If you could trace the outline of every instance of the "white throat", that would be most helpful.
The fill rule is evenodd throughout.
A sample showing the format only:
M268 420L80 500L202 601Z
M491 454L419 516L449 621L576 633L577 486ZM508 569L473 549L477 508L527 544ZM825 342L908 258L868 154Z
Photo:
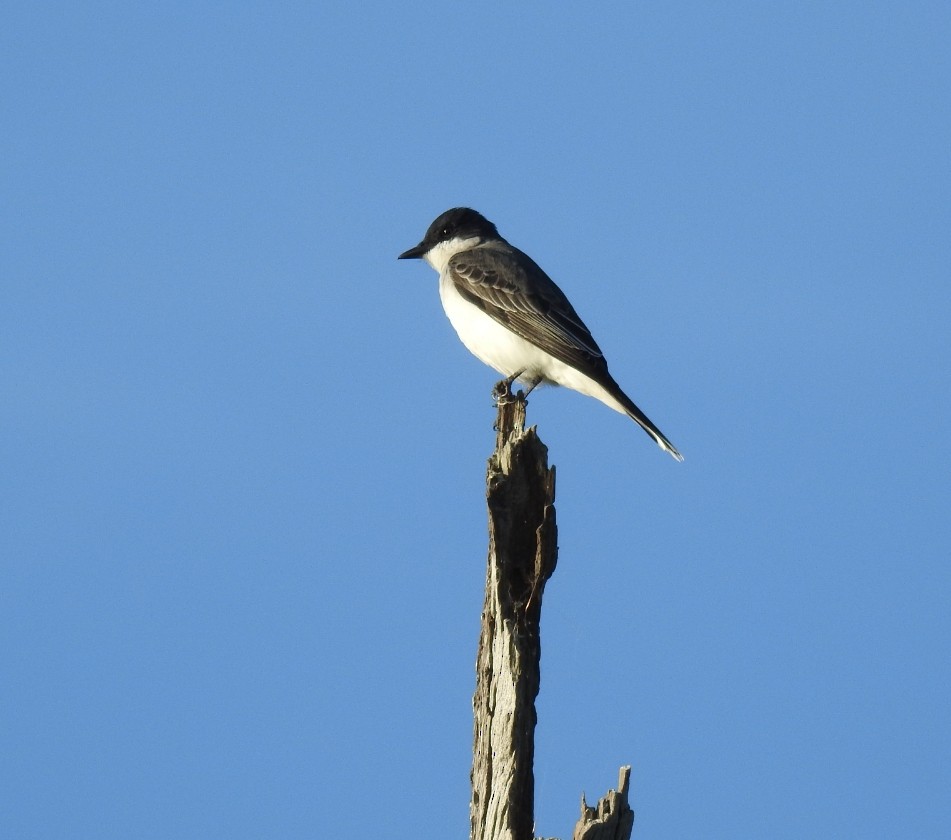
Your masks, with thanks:
M456 254L473 248L480 243L480 237L473 237L465 238L456 237L439 243L434 246L424 255L424 259L442 276L450 259Z

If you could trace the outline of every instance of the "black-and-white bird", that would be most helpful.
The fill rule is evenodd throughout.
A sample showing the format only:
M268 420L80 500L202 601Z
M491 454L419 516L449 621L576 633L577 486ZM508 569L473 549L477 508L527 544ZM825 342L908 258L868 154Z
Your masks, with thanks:
M493 223L471 208L454 208L443 213L431 224L420 244L399 255L399 259L423 258L439 273L439 293L445 311L460 340L474 355L506 377L506 386L517 380L530 390L543 383L561 385L595 398L636 421L659 446L680 462L684 459L677 449L621 389L609 372L604 355L588 329L561 290L531 258L501 237Z

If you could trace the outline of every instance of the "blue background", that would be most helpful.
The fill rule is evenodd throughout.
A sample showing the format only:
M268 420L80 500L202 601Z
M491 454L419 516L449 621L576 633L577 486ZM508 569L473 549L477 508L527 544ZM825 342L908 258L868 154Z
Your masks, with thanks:
M559 567L546 592L536 765L537 833L570 837L582 789L595 800L631 762L636 838L946 837L951 813L949 414L951 219L951 7L946 2L505 4L9 3L0 32L0 565L0 836L14 838L466 837L473 669L485 570L484 465L494 440L490 388L497 377L462 348L442 312L429 266L395 261L448 206L477 207L563 287L604 348L616 378L687 457L677 465L627 419L574 392L537 391L528 410L558 469Z

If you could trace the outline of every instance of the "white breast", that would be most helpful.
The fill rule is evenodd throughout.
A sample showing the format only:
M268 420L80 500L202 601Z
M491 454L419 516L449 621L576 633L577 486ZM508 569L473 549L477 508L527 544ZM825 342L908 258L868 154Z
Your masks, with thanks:
M447 316L463 344L479 359L505 376L509 376L521 370L526 370L520 380L530 382L542 377L546 379L552 357L494 320L479 308L462 297L448 277L441 274L439 284L440 297Z
M518 381L530 385L540 382L560 385L598 399L616 411L626 415L626 409L602 386L573 367L562 362L540 348L520 337L461 296L448 276L447 267L449 258L460 250L458 239L446 247L437 246L425 257L439 273L439 291L442 304L448 318L465 347L480 360L506 377L522 371Z

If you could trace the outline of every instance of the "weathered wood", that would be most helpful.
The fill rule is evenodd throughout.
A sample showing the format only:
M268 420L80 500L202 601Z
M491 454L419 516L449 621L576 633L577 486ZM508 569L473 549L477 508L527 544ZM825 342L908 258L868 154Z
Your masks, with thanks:
M534 730L537 721L535 703L540 683L540 620L543 591L557 563L557 534L554 503L556 470L547 464L547 449L532 428L525 430L525 399L520 395L512 398L504 381L497 386L498 409L496 446L487 468L487 499L489 526L489 545L485 596L476 666L476 689L473 699L474 721L474 749L471 775L470 840L534 840ZM581 796L581 816L574 830L573 840L630 840L634 816L628 802L630 766L621 768L617 791L611 790L592 809Z
M476 689L473 700L474 718L474 750L471 777L470 840L532 840L534 833L534 732L536 721L535 699L540 685L540 612L545 583L554 571L557 555L557 533L554 508L555 470L547 465L547 449L538 438L534 428L525 431L525 400L511 397L499 391L496 448L488 463L487 482L489 541L486 587L476 668Z
M581 800L581 816L574 829L573 840L628 840L631 835L634 818L634 814L628 802L631 766L620 767L618 786L617 790L609 790L605 797L600 799L596 808L588 806L583 793Z

